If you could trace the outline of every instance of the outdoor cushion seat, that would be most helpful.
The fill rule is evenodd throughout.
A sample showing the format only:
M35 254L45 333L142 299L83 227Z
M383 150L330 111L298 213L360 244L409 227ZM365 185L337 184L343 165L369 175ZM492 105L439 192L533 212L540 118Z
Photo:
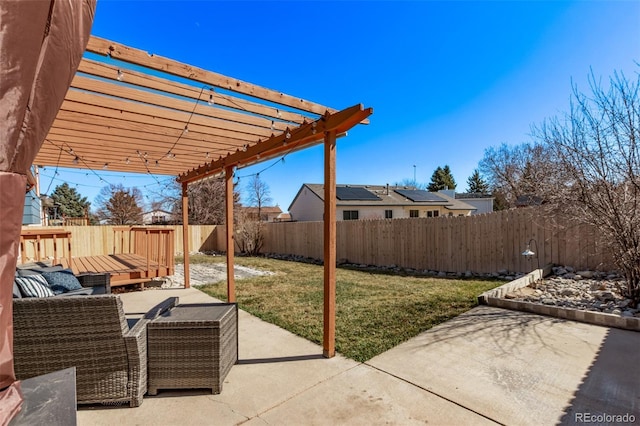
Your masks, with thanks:
M152 309L132 326L128 325L119 295L107 295L71 297L18 298L13 300L14 350L14 365L17 379L22 380L72 367L76 367L76 391L78 404L128 404L132 407L139 406L147 389L147 323L178 303L178 298L169 298Z
M25 291L24 282L20 278L40 276L46 281L53 294L40 294L48 297L111 294L110 277L109 273L95 273L76 275L74 276L70 269L66 269L60 265L50 266L30 265L17 268L14 282L13 293L13 298L32 297L37 297L39 294ZM33 280L43 282L40 278Z

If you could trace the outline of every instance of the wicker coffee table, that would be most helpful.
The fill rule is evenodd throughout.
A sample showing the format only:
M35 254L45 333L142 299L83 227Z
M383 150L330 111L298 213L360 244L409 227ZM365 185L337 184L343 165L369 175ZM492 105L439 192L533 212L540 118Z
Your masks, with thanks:
M148 395L156 395L159 389L211 388L213 393L220 393L225 378L233 365L237 362L238 352L238 339L237 304L217 303L213 304L182 304L167 312L148 324L147 328L148 350Z

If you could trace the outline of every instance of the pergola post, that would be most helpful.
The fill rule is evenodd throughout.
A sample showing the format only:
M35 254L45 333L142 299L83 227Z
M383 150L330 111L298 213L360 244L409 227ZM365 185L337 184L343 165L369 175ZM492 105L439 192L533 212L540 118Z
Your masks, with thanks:
M328 358L335 357L335 316L336 306L335 302L336 292L336 131L332 130L325 133L324 144L324 264L324 323L323 356Z
M226 247L227 251L226 255L227 265L227 301L231 303L236 302L234 270L234 252L235 248L234 241L234 215L233 166L227 166L225 169L225 204L226 226Z
M183 234L183 246L184 268L184 287L189 289L190 285L189 257L189 232L188 209L188 183L183 181L182 186L182 212Z

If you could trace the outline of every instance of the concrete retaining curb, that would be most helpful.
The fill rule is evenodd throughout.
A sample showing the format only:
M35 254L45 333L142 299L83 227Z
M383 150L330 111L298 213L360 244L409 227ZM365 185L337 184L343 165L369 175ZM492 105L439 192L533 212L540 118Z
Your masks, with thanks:
M527 312L602 326L613 327L627 330L640 331L640 318L632 317L624 317L612 314L545 305L529 302L520 301L509 299L504 299L505 295L516 290L527 286L532 283L541 279L551 273L551 265L547 265L542 269L538 269L518 279L505 284L495 289L482 293L478 298L478 303L495 307Z

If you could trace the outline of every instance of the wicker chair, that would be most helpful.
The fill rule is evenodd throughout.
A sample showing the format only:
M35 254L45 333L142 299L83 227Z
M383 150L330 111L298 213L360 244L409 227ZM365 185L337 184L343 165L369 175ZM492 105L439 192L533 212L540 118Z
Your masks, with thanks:
M151 310L130 329L127 323L119 296L110 294L95 296L60 297L14 299L14 358L16 377L21 380L71 367L76 367L76 391L78 404L121 404L128 403L132 407L139 406L147 389L147 323L178 303L178 298L169 298Z

